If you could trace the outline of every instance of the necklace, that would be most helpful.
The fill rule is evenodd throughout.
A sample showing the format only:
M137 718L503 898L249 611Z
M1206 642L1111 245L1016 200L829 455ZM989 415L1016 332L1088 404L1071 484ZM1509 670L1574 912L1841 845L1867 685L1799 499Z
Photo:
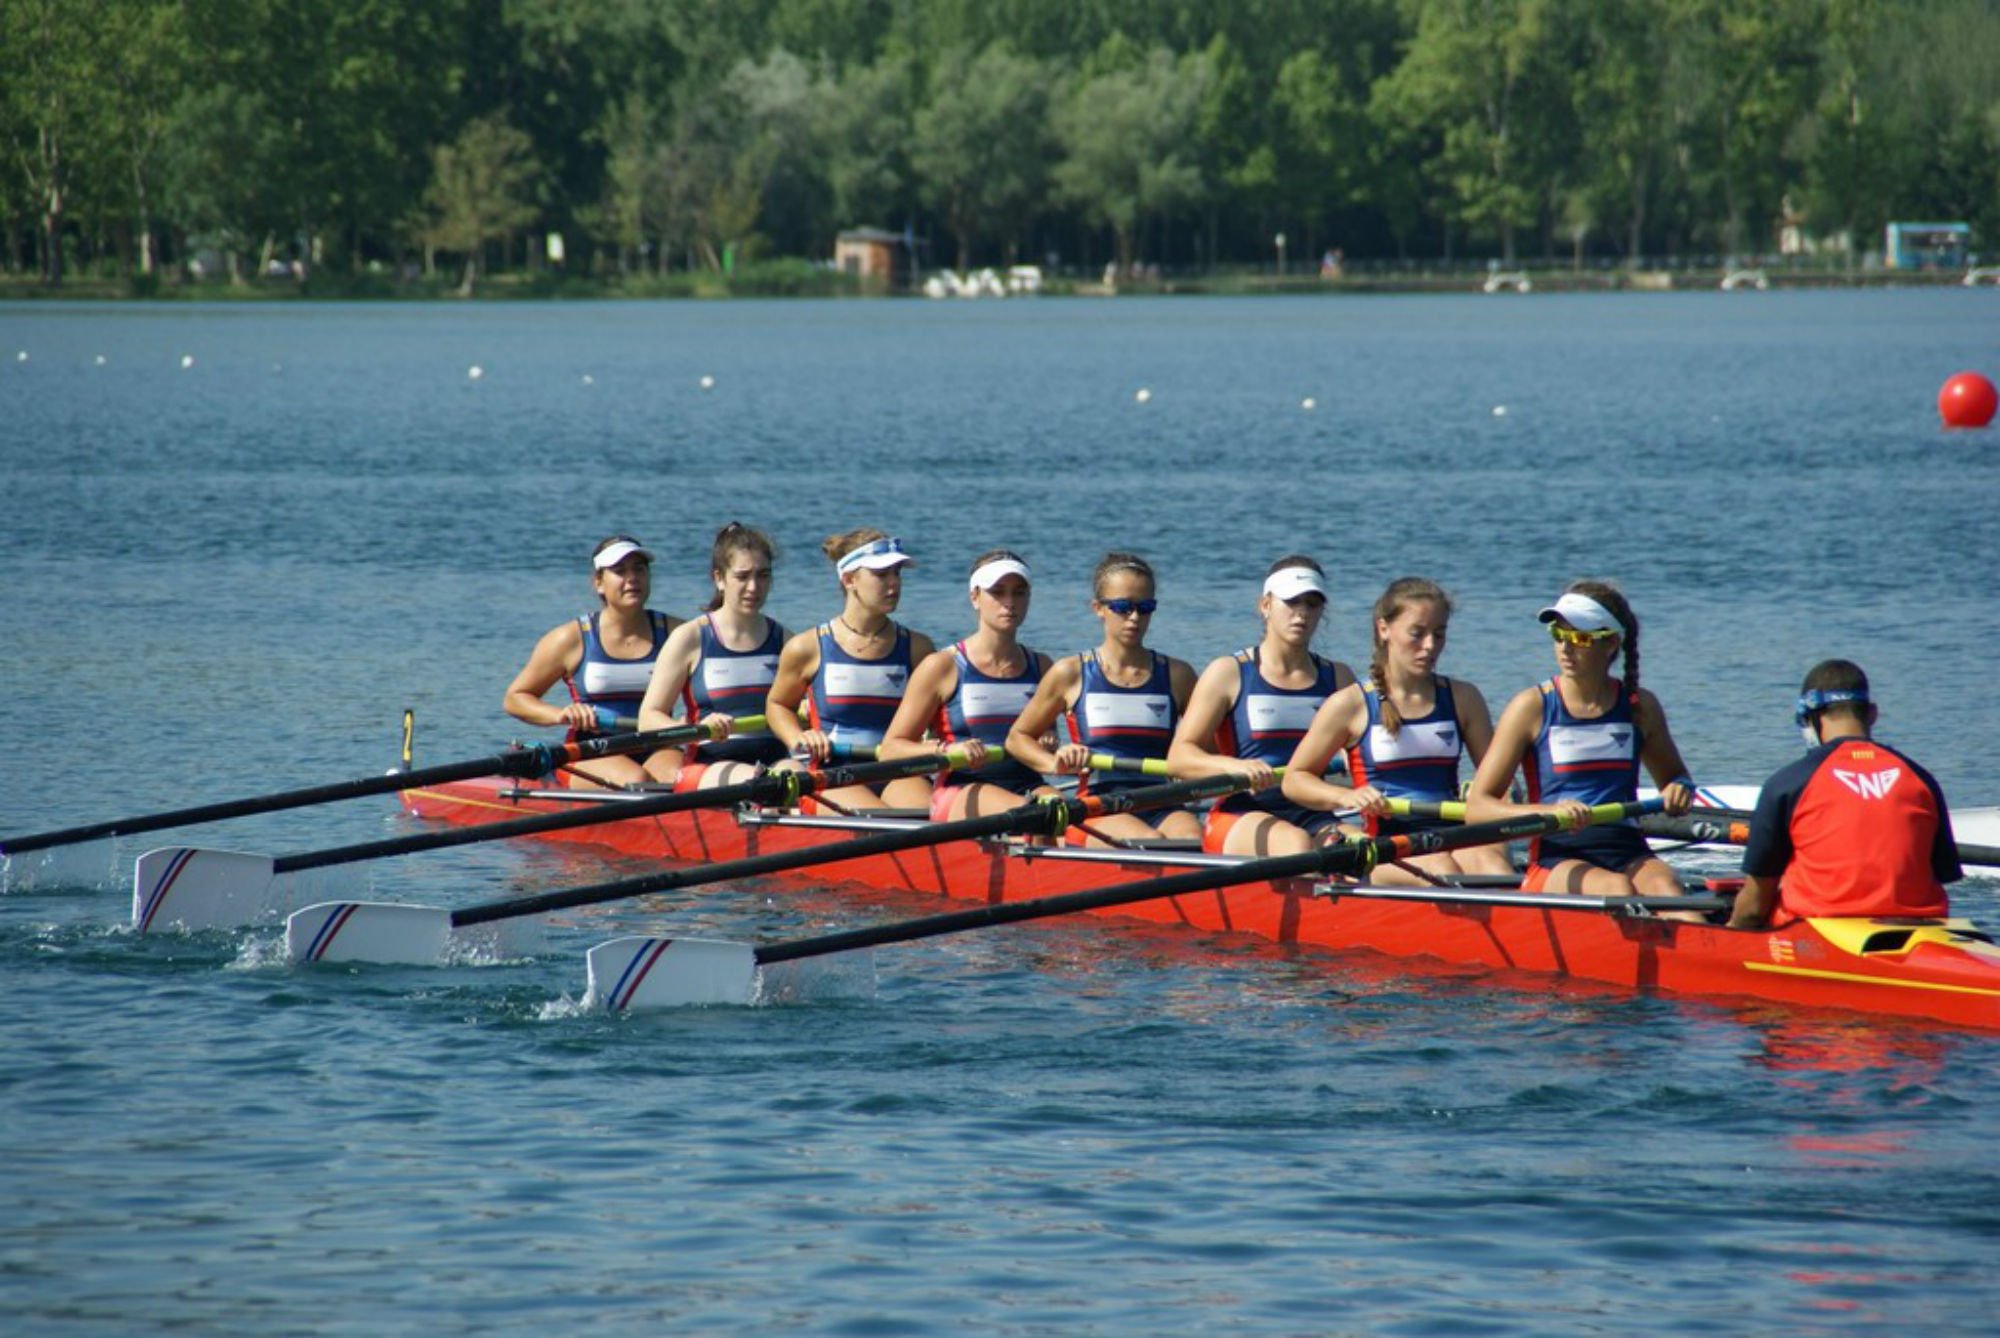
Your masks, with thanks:
M844 612L836 615L836 621L853 635L865 641L871 641L883 635L890 624L886 621L872 632L864 632L856 628L845 619Z

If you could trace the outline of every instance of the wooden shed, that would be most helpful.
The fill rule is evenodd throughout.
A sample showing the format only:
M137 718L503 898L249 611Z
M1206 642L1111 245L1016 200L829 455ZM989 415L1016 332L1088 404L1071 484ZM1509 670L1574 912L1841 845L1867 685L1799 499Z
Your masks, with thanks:
M835 265L841 272L858 277L865 285L899 289L907 285L908 263L904 236L878 228L857 228L842 231L836 236Z

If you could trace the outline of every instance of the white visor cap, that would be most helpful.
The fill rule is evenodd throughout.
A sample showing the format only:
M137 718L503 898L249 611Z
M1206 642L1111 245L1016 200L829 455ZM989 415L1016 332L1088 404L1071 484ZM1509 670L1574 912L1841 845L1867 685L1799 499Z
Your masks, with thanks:
M1321 574L1310 567L1302 566L1289 566L1268 575L1263 585L1263 593L1284 602L1289 602L1307 594L1318 594L1324 599L1328 594Z
M634 541L628 540L621 540L609 545L594 556L593 565L595 570L606 570L616 566L628 557L636 554L649 562L653 561L654 556L651 551Z
M998 558L978 566L970 575L968 584L969 592L993 589L1006 575L1018 575L1025 584L1033 585L1028 565L1016 558Z
M905 554L899 539L893 538L882 538L863 545L842 556L836 564L836 573L842 575L860 568L882 570L913 562L912 558Z
M1538 617L1544 624L1561 620L1577 631L1585 632L1606 631L1623 632L1623 627L1612 613L1593 598L1573 592L1566 592L1553 605L1540 610Z

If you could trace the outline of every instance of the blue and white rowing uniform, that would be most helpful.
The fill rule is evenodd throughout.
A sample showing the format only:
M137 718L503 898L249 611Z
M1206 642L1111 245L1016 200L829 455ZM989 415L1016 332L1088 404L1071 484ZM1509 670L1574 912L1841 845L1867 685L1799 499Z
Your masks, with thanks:
M1385 796L1428 804L1458 800L1463 740L1449 678L1433 674L1434 703L1431 711L1419 719L1405 719L1393 734L1382 723L1380 694L1372 687L1364 689L1368 725L1359 740L1347 749L1349 773L1356 788L1371 785ZM1438 819L1370 817L1367 825L1371 835L1395 835L1453 825Z
M1636 801L1643 740L1633 715L1633 701L1618 680L1615 702L1602 716L1586 719L1573 715L1564 703L1555 679L1542 683L1542 722L1524 767L1528 801L1541 805L1576 799L1590 805ZM1622 870L1651 851L1635 824L1628 820L1539 837L1531 844L1530 865L1547 870L1568 859L1580 860L1604 869Z
M1005 754L1005 738L1034 694L1043 676L1045 661L1031 649L1021 648L1025 663L1021 674L1005 678L985 675L972 664L962 641L952 647L957 673L957 688L940 709L933 730L948 743L977 738L988 747L989 761L964 775L963 782L993 784L1017 794L1029 794L1045 783L1042 776Z
M872 747L881 744L905 694L911 669L911 638L908 629L898 626L894 645L888 655L871 661L850 656L839 644L829 622L817 628L820 664L809 685L807 702L809 727L825 732L836 748Z
M1169 658L1153 651L1151 672L1144 684L1129 689L1110 682L1093 650L1082 655L1079 694L1067 717L1070 738L1091 750L1133 759L1165 759L1178 722L1179 709L1173 696ZM1080 790L1086 793L1109 793L1162 783L1137 771L1115 770L1084 775Z
M1261 673L1258 647L1249 647L1235 654L1239 683L1234 704L1222 727L1218 751L1241 758L1256 758L1275 768L1287 765L1321 705L1341 687L1341 674L1333 662L1314 654L1315 681L1309 688L1282 688L1268 682ZM1231 794L1216 802L1215 813L1265 813L1313 833L1338 821L1332 813L1306 808L1285 798L1281 789L1274 787L1264 792Z
M687 719L693 722L716 712L736 717L762 714L787 633L785 627L766 617L767 635L755 649L738 652L727 647L716 634L711 619L705 614L699 621L699 659L682 692ZM717 741L702 741L690 749L689 756L704 762L729 760L772 764L787 755L783 744L766 729Z
M595 707L607 715L635 718L651 679L652 670L672 626L672 620L666 615L649 609L646 613L652 636L650 648L641 658L619 659L607 654L600 637L599 612L576 618L583 640L583 655L576 672L568 679L572 696L578 703ZM587 735L607 733L607 728L572 732Z

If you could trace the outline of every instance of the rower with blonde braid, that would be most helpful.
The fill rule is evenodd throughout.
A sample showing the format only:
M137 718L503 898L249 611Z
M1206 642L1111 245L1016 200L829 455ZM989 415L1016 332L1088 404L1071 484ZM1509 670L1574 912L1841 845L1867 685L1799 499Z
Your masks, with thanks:
M1390 836L1437 826L1439 819L1392 816L1391 800L1434 803L1457 799L1461 758L1469 756L1476 766L1486 755L1494 730L1484 697L1474 684L1436 673L1446 642L1452 603L1443 588L1429 580L1409 576L1392 582L1374 604L1369 682L1344 688L1323 705L1293 755L1282 786L1288 799L1312 809L1361 811L1371 836ZM1416 856L1407 862L1414 868L1380 867L1372 877L1382 883L1417 883L1454 874L1513 874L1503 848L1486 846ZM1346 752L1349 780L1343 785L1323 777L1332 757Z

